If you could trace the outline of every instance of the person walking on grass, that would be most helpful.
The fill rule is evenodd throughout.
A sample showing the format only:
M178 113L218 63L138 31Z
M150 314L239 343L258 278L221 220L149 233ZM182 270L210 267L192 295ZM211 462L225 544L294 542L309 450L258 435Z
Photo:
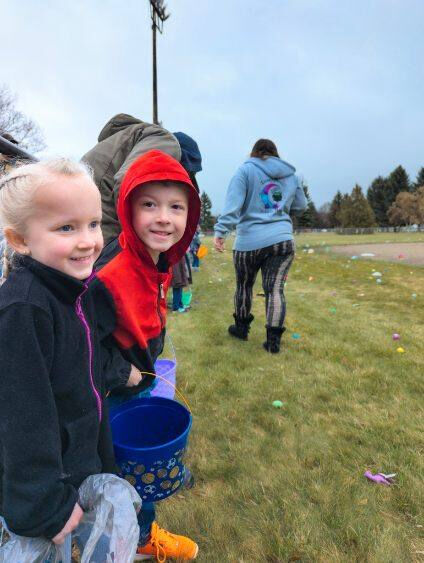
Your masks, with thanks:
M279 353L281 337L285 330L284 325L286 310L284 291L284 284L295 254L295 246L293 236L293 227L290 213L300 214L306 209L307 203L303 188L295 174L295 167L280 159L276 145L269 139L259 139L254 145L249 159L241 165L229 185L224 209L215 226L214 248L220 252L224 251L225 236L236 226L236 236L233 248L233 259L236 275L236 290L234 298L234 315L235 323L228 327L229 334L242 340L247 340L251 322L255 319L251 313L253 288L258 271L261 269L266 311L266 341L262 344L269 353Z

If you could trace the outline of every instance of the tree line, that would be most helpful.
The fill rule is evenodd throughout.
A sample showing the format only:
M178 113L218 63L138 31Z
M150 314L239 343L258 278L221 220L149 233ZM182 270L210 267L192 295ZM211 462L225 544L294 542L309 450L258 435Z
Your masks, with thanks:
M310 196L308 186L303 183L308 206L304 214L296 222L296 227L311 228L362 228L380 226L401 226L417 224L424 224L424 166L419 170L416 180L411 182L406 171L402 166L398 166L387 177L379 176L373 180L365 195L361 187L357 183L350 193L342 193L339 189L330 203L326 203L317 210Z

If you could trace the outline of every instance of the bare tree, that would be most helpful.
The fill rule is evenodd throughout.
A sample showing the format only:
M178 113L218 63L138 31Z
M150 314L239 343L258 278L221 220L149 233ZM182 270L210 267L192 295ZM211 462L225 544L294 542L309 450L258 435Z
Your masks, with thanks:
M424 224L424 185L412 193L408 192L401 192L397 195L396 199L392 204L388 211L389 222L394 225L401 225Z
M35 122L24 114L15 108L16 97L6 85L0 85L0 134L7 133L13 136L21 147L31 152L37 152L42 150L46 147L41 129Z

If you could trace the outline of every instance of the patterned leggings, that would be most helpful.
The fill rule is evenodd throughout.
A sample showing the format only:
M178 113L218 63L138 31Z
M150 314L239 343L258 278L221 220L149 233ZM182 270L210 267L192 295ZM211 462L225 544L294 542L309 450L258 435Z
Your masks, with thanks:
M252 294L257 274L260 268L262 275L262 284L265 295L267 327L282 327L284 323L286 308L284 292L284 283L295 254L294 240L287 240L268 247L250 251L233 251L233 258L236 274L236 290L234 298L235 313L238 318L245 319L249 316L252 304Z

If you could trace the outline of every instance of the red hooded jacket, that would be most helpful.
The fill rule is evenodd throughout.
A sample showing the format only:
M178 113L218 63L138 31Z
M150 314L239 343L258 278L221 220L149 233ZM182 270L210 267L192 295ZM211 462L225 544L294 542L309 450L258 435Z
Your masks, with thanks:
M112 334L124 357L141 371L154 372L154 363L162 350L165 332L167 308L166 295L172 279L172 266L183 257L195 234L200 215L200 199L186 171L177 160L158 150L152 150L137 159L128 170L122 182L117 208L118 216L122 229L120 236L106 246L97 265L102 268L97 272L95 297L97 302L100 320L104 331ZM132 226L130 195L134 189L146 182L173 181L186 188L188 193L188 214L186 227L182 238L167 251L160 255L158 264L154 263L143 242L139 239ZM130 395L137 393L151 384L153 377L145 377L139 386L120 390L123 394Z

